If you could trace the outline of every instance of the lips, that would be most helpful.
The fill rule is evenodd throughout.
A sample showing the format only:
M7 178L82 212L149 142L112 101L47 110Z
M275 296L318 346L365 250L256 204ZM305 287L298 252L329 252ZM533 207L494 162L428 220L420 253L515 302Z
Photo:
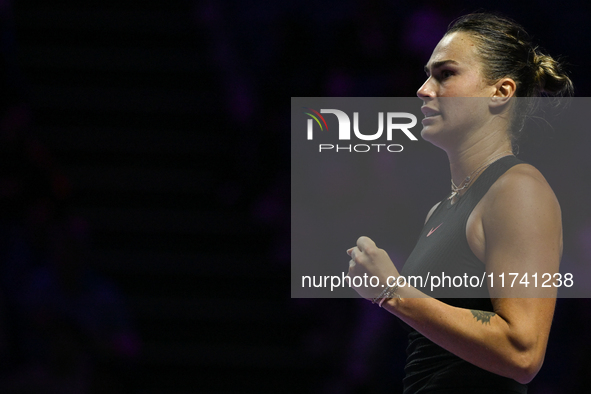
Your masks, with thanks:
M423 106L422 108L421 106L421 111L424 115L426 119L427 118L439 115L441 113L432 108Z

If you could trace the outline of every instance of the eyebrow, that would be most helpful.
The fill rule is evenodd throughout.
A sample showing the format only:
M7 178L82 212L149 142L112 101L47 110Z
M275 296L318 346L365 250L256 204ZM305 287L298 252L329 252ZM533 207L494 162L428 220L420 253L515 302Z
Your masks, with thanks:
M436 69L443 66L447 64L452 64L456 65L460 64L456 61L451 59L447 59L449 60L437 61L432 63L431 66L432 69ZM429 73L429 70L428 65L425 65L424 68L425 73Z

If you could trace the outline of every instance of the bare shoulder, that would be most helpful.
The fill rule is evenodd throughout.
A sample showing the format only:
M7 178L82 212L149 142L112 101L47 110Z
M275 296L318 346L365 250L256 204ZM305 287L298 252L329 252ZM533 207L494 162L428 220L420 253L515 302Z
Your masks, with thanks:
M489 208L495 208L503 210L522 209L526 207L532 208L536 207L555 210L560 210L557 198L547 181L538 169L531 165L523 163L515 166L511 168L494 183L487 194L487 204Z
M467 223L466 235L469 245L476 256L487 265L491 262L492 256L498 256L502 253L509 252L514 256L520 256L528 245L531 250L545 251L550 245L561 255L562 243L562 221L559 203L552 189L542 174L534 167L526 163L513 166L495 182L474 210ZM503 260L508 262L513 259L504 255Z

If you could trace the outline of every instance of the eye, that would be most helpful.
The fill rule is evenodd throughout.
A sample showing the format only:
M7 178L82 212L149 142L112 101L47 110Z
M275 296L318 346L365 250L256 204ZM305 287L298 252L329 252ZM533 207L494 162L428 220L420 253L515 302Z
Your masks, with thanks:
M450 77L455 74L450 70L442 70L440 73L441 79L446 79Z

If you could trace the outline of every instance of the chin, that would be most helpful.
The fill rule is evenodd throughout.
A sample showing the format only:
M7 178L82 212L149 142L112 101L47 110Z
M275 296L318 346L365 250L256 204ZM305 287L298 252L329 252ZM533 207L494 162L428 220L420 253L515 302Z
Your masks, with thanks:
M432 144L433 145L443 149L445 145L445 140L443 131L429 126L424 126L420 133L422 139Z
M421 137L426 141L433 143L437 138L439 133L437 132L439 131L434 128L429 126L424 126L420 133Z

